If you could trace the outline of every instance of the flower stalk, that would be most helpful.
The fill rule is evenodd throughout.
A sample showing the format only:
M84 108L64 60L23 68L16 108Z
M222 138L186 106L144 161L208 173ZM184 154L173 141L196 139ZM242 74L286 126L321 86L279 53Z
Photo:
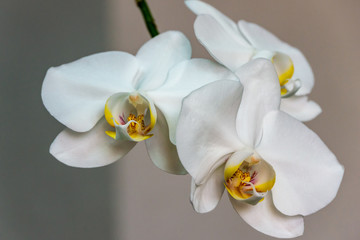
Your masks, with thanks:
M155 21L148 6L146 2L146 0L135 0L136 3L142 14L147 28L152 38L153 37L158 36L159 32L155 23Z

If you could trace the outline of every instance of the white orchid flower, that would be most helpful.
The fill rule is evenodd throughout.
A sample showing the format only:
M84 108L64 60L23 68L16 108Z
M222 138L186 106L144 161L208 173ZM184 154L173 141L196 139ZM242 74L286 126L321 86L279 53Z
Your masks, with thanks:
M234 71L244 64L253 59L260 58L266 58L272 61L276 69L278 75L281 88L281 109L301 121L308 121L313 119L321 113L321 107L313 101L309 101L307 96L312 90L314 83L314 76L311 67L302 53L296 48L280 40L274 35L258 25L241 20L237 24L213 7L199 0L186 0L185 3L198 16L194 24L195 34L199 41L217 61Z
M233 207L244 220L257 230L274 237L289 238L303 234L303 216L311 214L326 206L336 196L344 171L334 155L316 134L299 121L279 110L280 100L280 89L276 72L271 62L265 59L256 59L236 71L244 86L238 82L224 80L209 84L193 92L184 99L177 129L177 147L182 164L192 177L191 201L195 210L201 213L209 212L215 208L226 188Z
M138 142L144 140L150 157L156 166L165 171L176 174L182 174L186 173L178 158L175 145L175 129L183 98L192 91L205 84L231 74L227 69L208 60L198 59L189 60L191 56L191 47L187 38L180 32L171 31L159 35L143 45L135 56L124 52L108 52L95 54L61 66L49 69L45 78L42 89L42 98L45 106L52 115L68 128L59 134L50 147L50 153L60 161L68 165L78 167L97 167L109 164L121 158Z

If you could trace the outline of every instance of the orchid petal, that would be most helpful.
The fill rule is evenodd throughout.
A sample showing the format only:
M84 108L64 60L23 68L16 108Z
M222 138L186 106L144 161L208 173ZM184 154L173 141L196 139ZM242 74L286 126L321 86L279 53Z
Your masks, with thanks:
M239 28L242 33L251 44L256 48L260 50L278 51L289 56L293 63L294 67L294 71L293 78L301 80L302 84L301 88L297 91L296 95L305 95L311 92L314 84L314 76L311 68L308 62L303 54L297 48L293 47L277 38L277 37L265 29L256 24L248 22L242 20L238 22Z
M75 167L88 168L98 167L108 165L121 158L135 146L136 142L124 141L116 141L105 134L105 131L110 130L111 126L102 118L93 129L84 133L76 133L69 129L66 129L59 134L50 147L50 153L60 161L67 165Z
M281 101L280 109L298 120L303 122L312 120L316 117L322 112L321 108L316 102L308 100L308 97L304 96L294 96L290 98L282 98Z
M239 105L242 94L242 85L238 82L227 80L223 80L209 84L195 91L184 99L182 108L178 123L176 138L177 147L180 159L184 167L194 179L197 185L202 184L206 178L210 176L215 169L225 162L229 154L230 154L243 146L238 139L236 133L232 130L235 128L236 112Z
M185 0L185 3L188 8L197 15L208 15L212 16L229 36L230 36L243 46L249 48L250 46L247 40L243 37L242 36L235 22L219 11L210 5L204 2L197 0Z
M50 113L59 121L74 131L83 132L90 130L98 121L103 115L104 105L108 97L113 94L120 91L133 91L132 82L138 70L138 64L135 57L127 53L121 52L107 52L96 54L82 58L74 62L57 67L49 69L45 77L42 89L42 99L45 106Z
M191 188L191 195L190 199L195 210L199 213L204 213L212 211L216 207L222 196L225 188L223 182L224 181L223 176L224 168L224 164L215 169L211 176L207 180L207 181L200 185L196 185L195 181L192 179Z
M228 196L234 208L243 219L247 223L254 228L259 231L270 236L278 238L293 238L302 235L304 230L304 222L302 216L287 216L278 211L275 207L273 203L271 193L269 193L263 200L255 205L250 205L241 201L236 200L230 196Z
M196 36L199 41L208 51L212 56L216 60L227 67L231 70L235 70L245 63L246 63L250 60L254 53L254 49L252 47L244 45L242 38L240 35L229 34L229 32L213 17L209 15L199 15L194 24L194 28Z
M151 159L156 166L162 170L169 173L174 174L187 174L179 159L175 145L170 142L169 137L168 124L167 126L166 120L161 111L157 110L157 121L155 126L151 133L153 136L149 139L145 141L148 153Z
M238 28L239 26L240 31L250 43L253 46L258 49L267 50L276 50L282 48L284 44L290 47L289 45L282 41L273 34L260 26L254 23L249 22L242 20L241 19L238 23Z
M242 142L249 147L253 147L256 146L261 136L261 126L264 116L270 111L279 109L280 101L280 88L277 74L273 65L269 60L259 58L251 61L236 71L236 75L239 77L240 81L244 86L244 91L240 107L237 114L237 118L236 129L239 137Z
M283 213L287 215L308 215L315 212L324 207L333 200L337 192L343 176L344 169L338 162L334 155L321 140L317 135L300 122L285 113L279 111L275 111L270 113L265 117L263 125L263 135L262 140L256 151L272 165L275 170L277 178L273 190L273 197L275 206Z
M153 38L144 44L139 50L136 57L141 65L143 74L136 84L136 89L145 91L146 90L155 89L163 84L170 69L178 63L191 58L191 46L189 41L183 33L175 31L168 31Z
M153 91L148 92L149 97L153 100L156 106L163 112L169 126L170 139L173 144L175 144L175 135L177 123L181 108L182 101L188 94L204 85L218 80L225 79L236 80L236 76L232 74L229 70L217 63L204 59L190 59L192 60L185 61L179 64L171 70L165 83L159 88Z

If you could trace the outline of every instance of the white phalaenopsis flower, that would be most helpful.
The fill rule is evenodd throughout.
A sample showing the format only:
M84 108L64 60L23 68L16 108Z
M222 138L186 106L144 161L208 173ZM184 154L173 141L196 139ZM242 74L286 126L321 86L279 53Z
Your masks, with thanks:
M336 196L344 171L334 155L316 134L299 121L279 110L280 100L280 89L276 72L271 62L265 59L256 59L245 65L236 72L243 85L238 82L222 80L207 85L193 92L184 99L177 129L177 147L181 162L192 177L191 201L196 212L203 213L214 210L226 188L233 207L246 222L259 231L275 237L288 238L299 236L303 233L303 217L317 211L327 205Z
M307 121L311 120L321 113L321 108L314 101L309 101L307 96L312 90L314 83L314 77L310 66L303 54L296 48L280 40L271 33L256 24L247 22L242 20L237 24L213 7L205 3L198 0L186 0L185 3L198 16L194 24L195 34L199 41L217 61L234 71L244 64L253 59L260 58L266 58L272 61L278 74L282 97L281 102L281 109L301 121Z
M42 89L42 98L45 106L51 114L68 128L59 134L50 147L50 152L60 161L68 165L78 167L96 167L109 164L123 157L137 142L145 140L149 155L156 166L165 171L176 174L182 174L186 173L178 158L174 143L176 123L181 107L181 100L192 91L205 84L227 76L232 73L220 65L207 60L199 59L189 60L191 56L191 47L187 38L180 32L171 31L159 35L143 45L135 56L124 52L108 52L95 54L61 66L49 69L45 78Z

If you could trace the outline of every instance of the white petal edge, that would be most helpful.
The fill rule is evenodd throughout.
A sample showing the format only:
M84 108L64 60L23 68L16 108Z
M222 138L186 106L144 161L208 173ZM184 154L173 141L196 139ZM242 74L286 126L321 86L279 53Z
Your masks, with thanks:
M159 109L157 109L157 121L152 131L150 133L154 135L145 141L148 153L150 158L157 167L162 170L169 173L174 174L182 175L187 174L187 172L182 165L178 156L176 146L170 142L169 135L168 126L165 118Z
M235 124L236 114L242 94L242 85L238 82L227 80L223 80L209 84L195 91L184 99L182 108L178 123L176 135L176 142L179 156L183 165L198 185L203 183L212 173L218 167L225 162L229 154L238 150L243 146L238 139L235 130Z
M190 59L192 50L191 51L191 46L189 41L183 33L176 31L169 31L160 34L150 40L141 47L137 53L136 57L141 65L142 73L141 77L136 84L136 89L144 91L154 89L162 85L165 80L170 69L177 64L185 60Z
M286 98L282 98L281 100L280 109L300 121L304 122L312 120L318 116L322 111L320 106L315 102L313 101L309 101L307 96L292 96L294 97Z
M273 237L280 238L292 238L297 237L302 235L304 231L304 222L302 216L287 216L278 211L275 207L272 200L271 192L267 194L267 195L262 202L260 202L256 205L252 205L236 200L229 195L228 196L234 208L244 221L258 231Z
M317 135L300 122L285 113L279 111L275 111L270 113L265 117L263 125L263 137L257 151L266 161L272 165L276 173L276 180L275 185L272 190L274 203L277 208L283 213L290 216L300 214L305 216L314 213L329 204L335 197L343 177L344 169L339 163L334 155L321 140Z
M225 188L224 185L224 164L217 168L207 180L207 181L200 185L196 185L195 181L192 178L191 187L191 195L190 199L192 203L194 210L199 213L206 213L212 211L218 204L223 194Z
M256 49L263 50L276 51L281 52L288 55L292 60L294 64L294 72L293 79L300 79L302 83L301 87L296 94L298 96L305 95L310 93L314 85L314 75L312 71L311 67L307 60L300 50L282 41L273 34L268 31L257 24L248 22L242 20L238 22L239 29L242 33L247 39Z
M195 21L194 26L195 34L200 43L205 47L210 54L215 60L229 68L230 70L234 70L246 63L250 60L254 53L254 49L248 46L244 46L240 40L238 39L242 39L241 35L229 34L219 22L213 17L209 15L199 15Z
M185 0L185 4L191 11L197 15L209 15L213 17L223 28L224 30L238 42L245 47L250 47L249 43L248 42L242 35L237 26L235 22L222 13L212 6L204 2L197 0Z
M268 112L279 109L280 103L280 88L276 71L271 61L261 58L252 61L241 67L234 73L237 75L244 87L244 90L240 106L237 114L236 129L238 135L242 143L249 147L255 147L259 141L261 136L261 129L263 118Z
M254 23L249 22L242 20L238 21L238 26L240 31L245 37L249 42L251 45L257 49L266 50L275 50L281 48L285 43L288 47L289 45L282 41L272 33L258 25Z
M104 107L108 97L117 92L129 92L133 91L132 83L138 71L138 63L135 57L125 52L106 52L92 55L85 57L73 62L49 69L43 82L41 95L44 104L47 109L56 119L69 128L78 132L86 132L92 128L104 114Z
M105 166L114 162L121 158L135 146L136 142L126 141L116 141L104 133L108 130L113 130L113 128L109 126L105 119L101 119L93 129L84 133L77 133L67 128L58 135L51 145L50 152L54 157L63 163L72 167L89 168Z
M175 134L176 132L176 128L180 112L183 98L185 97L193 91L209 83L219 80L227 79L228 80L237 80L236 76L230 71L221 65L212 61L204 59L190 59L192 60L184 61L171 70L165 83L159 88L153 91L147 93L154 102L157 107L163 112L169 126L169 131L170 139L173 144L176 144Z

